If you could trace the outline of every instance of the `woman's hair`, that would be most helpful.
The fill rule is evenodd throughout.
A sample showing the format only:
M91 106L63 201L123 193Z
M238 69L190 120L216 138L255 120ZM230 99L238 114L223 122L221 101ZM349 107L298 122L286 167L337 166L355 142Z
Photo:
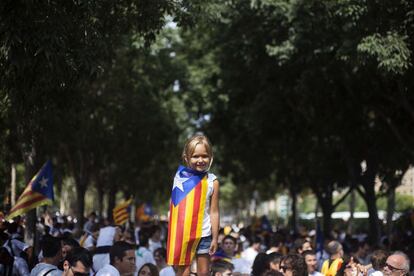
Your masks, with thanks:
M155 267L157 266L151 263L146 263L139 269L138 274L139 275L142 269L146 266L148 267L151 273L151 276L159 276L159 272L157 267Z
M197 145L200 144L204 145L209 156L212 161L213 155L213 153L211 144L207 137L205 135L197 134L188 139L184 147L182 154L182 159L184 163L188 165L188 158L190 158L194 152Z

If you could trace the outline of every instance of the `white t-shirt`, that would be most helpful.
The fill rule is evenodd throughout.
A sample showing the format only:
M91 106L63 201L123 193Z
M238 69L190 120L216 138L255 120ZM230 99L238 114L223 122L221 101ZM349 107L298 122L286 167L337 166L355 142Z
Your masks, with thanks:
M104 246L111 246L113 245L114 237L116 233L116 227L112 226L106 226L108 227L101 228L99 232L99 234L96 245L97 247Z
M153 239L149 239L149 246L148 246L150 251L151 251L153 254L155 250L162 247L162 245L160 241L156 241L158 242L151 240Z
M309 273L309 276L322 276L324 275L317 271L312 272L314 273Z
M202 233L201 237L207 237L211 235L211 229L210 210L210 202L214 189L214 184L213 186L214 180L218 179L217 178L214 174L208 172L207 179L208 185L204 213L204 217L202 227Z
M176 275L174 270L172 266L168 266L160 270L159 275L160 276L174 276Z
M62 275L62 271L60 270L55 266L50 264L44 263L39 263L33 268L30 275L33 276L42 276L48 272L48 271L52 271L48 273L47 276L60 276Z
M148 249L144 247L139 247L136 251L135 253L136 257L136 264L137 270L136 270L134 275L137 275L139 270L144 264L149 263L156 264L152 252Z
M252 268L251 263L242 258L232 258L232 264L234 265L234 269L233 272L235 273L246 274L250 275L251 273Z
M249 247L241 253L241 257L246 260L246 261L250 263L250 267L252 265L255 259L258 254L258 252L251 247Z
M113 266L109 264L106 264L104 267L97 272L96 276L120 276L120 274L118 270Z

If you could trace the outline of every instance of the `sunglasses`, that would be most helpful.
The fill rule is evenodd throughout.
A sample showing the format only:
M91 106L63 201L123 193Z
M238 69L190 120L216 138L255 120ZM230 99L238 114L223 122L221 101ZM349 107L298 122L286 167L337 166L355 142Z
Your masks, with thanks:
M90 276L90 273L86 273L78 272L73 270L72 267L70 268L74 276Z
M398 271L403 270L405 269L397 268L395 267L387 263L386 262L385 267L386 267L392 271Z
M291 268L286 266L281 265L279 266L280 268L283 272L283 273L287 273L285 272Z

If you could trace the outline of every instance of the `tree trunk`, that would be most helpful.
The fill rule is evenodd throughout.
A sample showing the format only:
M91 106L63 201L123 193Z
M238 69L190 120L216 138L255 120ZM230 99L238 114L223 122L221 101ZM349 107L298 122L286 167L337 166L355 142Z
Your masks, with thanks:
M392 232L393 228L393 216L395 208L396 191L396 186L394 185L390 185L387 195L387 235L390 236Z
M368 210L369 216L369 220L370 238L374 244L378 244L380 236L380 225L378 216L378 212L376 202L375 183L375 179L377 170L375 164L368 163L368 168L364 175L362 179L362 186L364 187L365 193L362 195L365 201Z
M349 219L347 223L347 232L348 234L352 234L353 229L352 228L354 217L355 208L356 200L355 195L355 191L353 190L350 195L349 201L349 205L350 215Z
M108 196L108 203L107 216L108 220L112 221L113 218L112 213L114 206L115 208L116 192L116 185L111 185L110 188Z
M36 243L36 209L29 211L26 215L26 229L24 238L26 243L35 247L35 249L37 248ZM29 151L24 153L25 179L25 185L27 185L31 180L36 173L36 162L36 153L34 147Z
M296 232L297 234L297 217L298 219L297 210L297 194L296 189L292 187L290 190L290 194L292 199L291 208L291 228L295 234Z
M16 203L16 165L17 164L13 163L11 165L11 206L14 206Z
M96 187L98 194L98 214L101 218L103 216L103 212L104 206L103 207L104 199L104 191L103 187L102 182L98 182L100 183L97 183Z
M77 197L76 202L76 215L78 219L77 226L80 229L82 229L84 224L85 218L84 214L85 208L85 203L86 183L86 179L82 177L76 177L75 186L76 184L76 193Z

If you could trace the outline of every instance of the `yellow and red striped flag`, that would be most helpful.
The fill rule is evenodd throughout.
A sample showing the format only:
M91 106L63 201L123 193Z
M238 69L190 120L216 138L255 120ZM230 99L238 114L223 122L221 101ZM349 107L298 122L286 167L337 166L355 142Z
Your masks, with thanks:
M52 165L50 161L47 161L35 176L34 176L18 199L16 203L12 208L6 219L9 220L39 206L48 204L52 204L54 199L53 188L53 178Z
M132 201L132 197L128 200L123 202L116 206L113 210L113 216L114 222L116 225L120 225L124 224L128 221L129 217L130 207Z
M180 166L175 176L170 205L170 214L168 230L167 249L167 263L170 265L190 265L194 256L202 234L202 226L208 186L207 179L207 174L199 172Z

